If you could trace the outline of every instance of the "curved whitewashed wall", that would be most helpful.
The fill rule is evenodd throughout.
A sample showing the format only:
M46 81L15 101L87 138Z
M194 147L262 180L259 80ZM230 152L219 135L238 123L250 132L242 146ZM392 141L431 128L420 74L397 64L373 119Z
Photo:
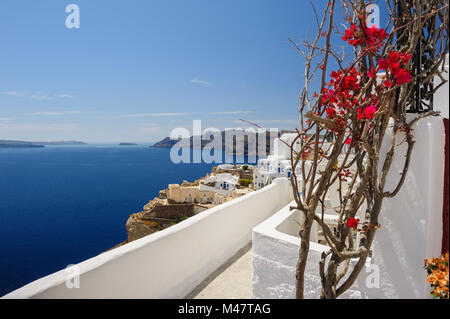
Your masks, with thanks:
M425 258L440 256L441 250L443 229L442 222L444 173L445 159L444 155L445 135L443 118L439 116L421 120L414 128L413 132L416 143L414 148L408 173L404 185L396 197L384 200L380 221L382 228L377 231L373 249L373 261L380 266L382 282L381 288L383 297L390 298L423 298L429 296L429 285L426 281L426 274L423 268ZM397 183L403 166L406 147L405 143L398 147L391 172L387 181L386 190L392 190Z
M444 118L449 118L449 83L447 82L434 94L434 110L441 112L441 116L427 118L420 121L414 128L413 134L416 142L408 174L401 190L395 198L385 200L380 220L382 227L378 232L374 243L373 256L374 262L380 266L382 282L381 289L382 297L389 298L423 298L430 297L430 290L423 267L424 259L439 256L441 252L443 229L443 222L442 217L445 155L444 151L445 143L445 130L443 122ZM387 182L387 190L394 188L398 180L399 175L394 172L400 172L402 168L406 145L402 144L398 149L395 158L393 171ZM449 57L447 53L444 77L449 80ZM436 76L435 86L442 81ZM387 142L383 147L387 148Z
M67 271L62 270L31 283L5 296L7 298L183 298L208 276L250 241L252 228L276 212L292 200L292 193L290 183L287 179L277 179L270 185L262 189L205 211L178 224L105 253L76 265L80 274L80 288L66 288Z

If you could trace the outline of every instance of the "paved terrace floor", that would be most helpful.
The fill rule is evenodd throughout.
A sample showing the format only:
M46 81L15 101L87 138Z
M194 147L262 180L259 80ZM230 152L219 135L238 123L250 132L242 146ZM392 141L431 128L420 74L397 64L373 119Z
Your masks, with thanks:
M252 266L251 243L242 249L206 279L189 294L185 297L188 299L251 299Z

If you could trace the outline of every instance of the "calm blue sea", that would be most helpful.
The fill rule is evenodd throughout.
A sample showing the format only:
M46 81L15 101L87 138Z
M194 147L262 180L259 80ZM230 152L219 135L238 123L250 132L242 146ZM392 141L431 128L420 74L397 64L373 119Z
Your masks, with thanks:
M200 177L211 171L213 164L173 164L169 157L169 149L150 148L146 146L89 145L85 146L51 146L33 149L0 149L0 296L39 278L94 256L127 239L125 224L130 214L140 211L147 202L157 196L160 189L166 188L168 183L181 183L183 179L191 181Z

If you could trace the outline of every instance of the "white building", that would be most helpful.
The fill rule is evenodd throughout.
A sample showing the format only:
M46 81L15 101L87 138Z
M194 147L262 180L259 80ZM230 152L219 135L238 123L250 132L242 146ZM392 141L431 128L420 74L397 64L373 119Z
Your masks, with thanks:
M293 133L283 134L281 137L274 140L274 149L273 154L269 155L267 158L258 160L257 166L254 171L253 176L253 180L254 188L258 189L271 183L275 178L282 177L290 178L292 173L291 159L291 153L290 146L298 134ZM300 150L300 142L296 141L294 148L295 152ZM299 167L297 167L297 173L299 172Z
M235 165L226 163L227 164L222 164L217 166L216 171L225 170L231 170L235 169Z
M220 174L215 174L211 175L200 181L199 188L200 191L207 190L214 191L224 196L229 196L231 192L236 188L236 186L239 182L239 177L231 174L232 173L222 173Z

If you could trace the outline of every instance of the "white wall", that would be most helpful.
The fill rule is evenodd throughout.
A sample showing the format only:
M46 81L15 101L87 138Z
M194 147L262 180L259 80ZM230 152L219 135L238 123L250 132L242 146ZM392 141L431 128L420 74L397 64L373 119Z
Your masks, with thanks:
M213 187L200 183L198 187L198 190L201 191L207 191L214 192L225 197L229 196L231 192L230 190L226 190L214 187Z
M439 256L441 251L444 168L444 146L445 138L443 118L439 116L421 120L414 128L413 134L416 142L413 152L409 170L404 185L395 198L384 200L380 221L382 228L377 231L373 251L373 258L375 263L380 266L381 270L383 296L387 298L423 298L429 296L429 286L426 280L426 274L423 268L424 259ZM391 173L388 178L386 190L392 190L398 182L399 173L402 169L406 147L405 142L397 149ZM387 149L387 142L383 147Z
M449 54L447 54L446 58L445 69L447 73L444 73L444 77L446 78L447 82L435 93L434 98L434 110L439 111L441 112L441 116L446 117L444 118L449 118L449 81L448 83L449 76L448 71L449 73ZM436 88L436 86L441 83L441 79L437 76L435 76L434 84Z
M273 214L292 200L292 192L288 179L278 179L269 186L205 211L178 224L85 261L77 265L81 273L80 288L67 289L65 283L67 272L63 270L33 282L5 296L7 298L183 298L235 253L250 242L252 228Z
M274 144L273 155L281 159L288 159L291 157L291 153L290 146L294 140L297 136L297 134L295 133L286 133L274 140ZM301 141L297 140L295 145L294 146L294 150L299 152L300 148L300 142Z
M434 97L434 110L441 111L441 116L428 118L420 121L413 131L414 138L416 142L409 171L403 187L395 198L385 200L380 221L382 227L377 233L374 245L374 262L381 267L382 285L381 289L383 297L390 298L429 298L429 285L426 281L426 276L423 266L424 259L439 256L441 252L442 238L442 221L444 171L445 157L444 153L445 139L445 132L442 118L449 118L449 82L437 91ZM406 145L401 145L397 151L393 172L388 181L388 189L392 189L399 178L395 173L400 171L403 164L403 156ZM447 54L445 70L449 71L448 63L449 59ZM441 82L436 76L435 85ZM448 80L448 72L444 75Z

